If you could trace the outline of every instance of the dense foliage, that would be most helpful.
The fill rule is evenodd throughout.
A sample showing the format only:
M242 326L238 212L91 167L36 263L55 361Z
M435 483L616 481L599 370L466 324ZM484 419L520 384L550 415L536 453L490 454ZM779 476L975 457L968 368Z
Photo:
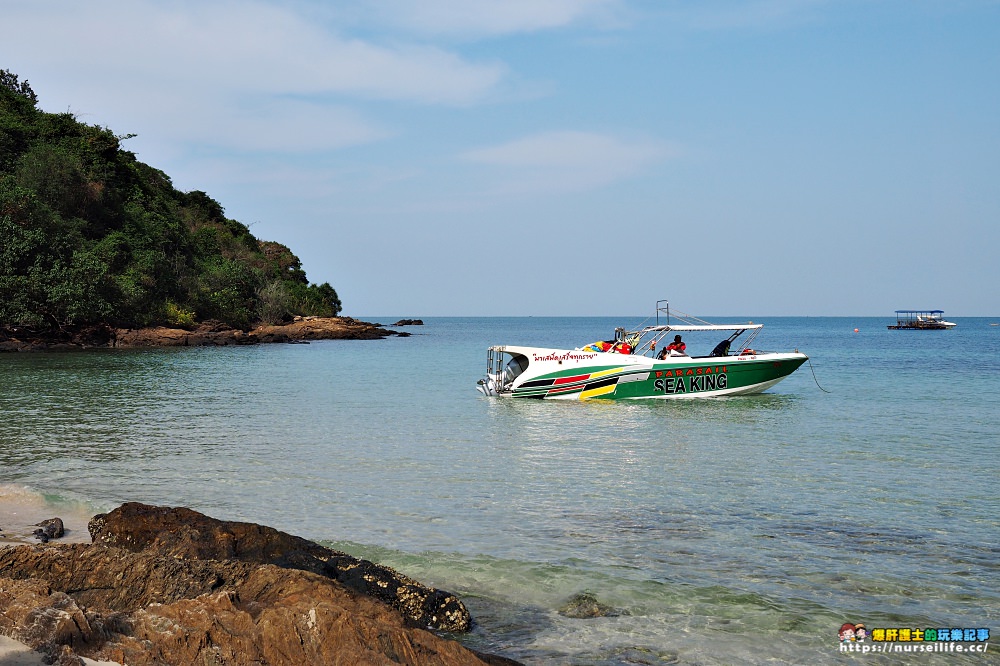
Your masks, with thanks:
M26 326L39 329L103 323L124 327L157 325L190 326L212 318L243 329L259 322L275 323L296 314L335 316L342 310L340 300L330 284L310 285L298 259L285 245L257 240L242 223L225 217L222 206L202 191L179 192L166 174L136 160L135 155L121 148L121 141L131 137L115 135L110 129L79 123L71 113L46 113L37 108L37 98L27 82L6 70L0 70L0 327Z

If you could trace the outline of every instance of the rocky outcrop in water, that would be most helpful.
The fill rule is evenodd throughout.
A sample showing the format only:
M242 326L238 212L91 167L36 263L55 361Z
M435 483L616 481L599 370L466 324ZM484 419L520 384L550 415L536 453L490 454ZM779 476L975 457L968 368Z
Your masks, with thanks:
M250 335L263 342L272 341L281 341L281 336L288 340L301 341L333 339L367 340L380 339L390 336L408 337L409 333L399 332L384 328L379 324L362 321L348 317L323 318L319 317L296 317L292 322L279 325L268 325L257 327L251 331Z
M619 615L619 612L614 608L598 601L597 597L593 593L587 592L582 592L574 595L563 604L558 610L559 614L569 618L580 619L602 617L613 617Z
M265 343L296 342L331 339L372 340L393 336L408 337L409 333L390 330L377 324L346 317L296 317L293 321L278 325L263 325L246 332L212 320L203 322L193 329L154 327L138 329L120 329L102 325L41 331L22 328L0 330L0 352L49 351L112 347L120 348L251 345Z
M261 525L216 520L188 509L156 507L133 503L94 518L90 527L94 544L28 545L0 548L0 632L64 660L77 655L138 666L170 664L252 664L280 666L320 664L438 664L455 666L516 663L500 657L480 655L420 627L431 626L455 632L470 627L471 619L460 601L449 593L426 587L394 571Z
M24 327L0 328L0 352L50 351L69 350L113 346L116 331L107 325L95 325L42 331Z
M250 345L260 343L249 333L216 321L206 321L191 330L177 328L155 327L136 329L114 329L111 342L108 346L122 348L149 347Z

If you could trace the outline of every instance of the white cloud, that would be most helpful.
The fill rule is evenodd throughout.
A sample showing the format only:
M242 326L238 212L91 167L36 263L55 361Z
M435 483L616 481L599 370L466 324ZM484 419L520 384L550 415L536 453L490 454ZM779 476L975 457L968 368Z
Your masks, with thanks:
M102 3L73 4L61 9L58 18L36 11L16 18L30 36L23 37L17 47L50 51L63 66L73 68L80 65L136 74L151 74L171 84L195 86L203 90L234 88L276 93L313 94L330 93L425 103L463 104L483 98L506 72L498 63L475 64L439 48L420 46L383 46L344 37L282 7L258 2L190 4L182 6L141 1L125 3L108 0ZM52 47L79 42L82 34L89 40L70 58L65 58L66 51Z
M675 150L660 142L634 139L629 140L602 134L574 131L555 131L525 137L501 145L473 150L461 156L462 160L506 169L508 177L507 189L526 191L545 189L574 190L600 186L629 177L655 162L675 154Z
M109 116L96 109L113 109L117 129L142 133L151 127L171 140L187 139L245 149L253 142L261 149L323 149L371 141L388 133L345 105L366 100L448 105L469 105L489 97L507 73L502 63L475 63L438 47L414 45L382 45L344 37L284 5L258 2L207 2L203 3L99 0L86 3L16 2L4 9L4 24L18 29L5 31L0 51L5 66L33 84L45 109L81 111L84 120L106 124Z

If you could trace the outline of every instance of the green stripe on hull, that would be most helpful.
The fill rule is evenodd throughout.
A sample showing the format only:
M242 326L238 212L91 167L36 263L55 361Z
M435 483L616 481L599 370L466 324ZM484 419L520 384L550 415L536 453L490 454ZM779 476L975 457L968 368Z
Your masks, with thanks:
M722 363L717 359L707 359L682 365L675 363L654 364L651 368L621 368L620 372L605 373L616 366L588 368L588 373L580 373L579 369L548 374L534 379L531 388L514 390L513 396L526 398L611 400L657 398L687 398L756 393L766 390L791 373L804 363L806 357L776 360L762 359L750 361L736 361L729 359ZM596 379L576 378L582 374L599 375Z

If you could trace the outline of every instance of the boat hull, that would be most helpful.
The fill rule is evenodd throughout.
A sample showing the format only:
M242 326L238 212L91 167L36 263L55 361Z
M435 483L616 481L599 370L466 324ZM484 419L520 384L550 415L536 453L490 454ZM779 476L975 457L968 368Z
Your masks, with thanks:
M793 372L807 360L807 356L800 353L763 353L721 357L678 357L658 361L646 357L605 353L508 347L499 347L494 349L528 360L526 369L509 385L495 377L480 384L481 393L503 397L537 399L582 400L689 399L760 393L772 387ZM504 390L495 390L502 385Z
M956 323L945 321L937 321L933 322L912 322L886 326L890 330L949 330L956 327Z

